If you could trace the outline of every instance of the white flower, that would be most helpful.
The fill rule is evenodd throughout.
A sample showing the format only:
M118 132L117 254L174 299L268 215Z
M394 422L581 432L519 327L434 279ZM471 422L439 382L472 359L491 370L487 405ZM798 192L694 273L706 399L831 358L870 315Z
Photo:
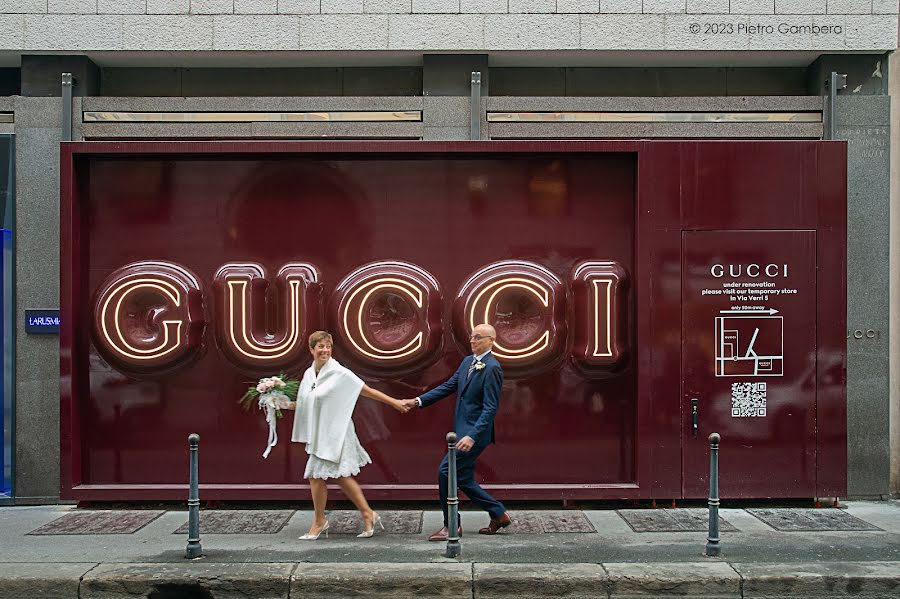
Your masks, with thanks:
M482 362L476 362L474 366L475 370L481 370L485 368L485 364Z

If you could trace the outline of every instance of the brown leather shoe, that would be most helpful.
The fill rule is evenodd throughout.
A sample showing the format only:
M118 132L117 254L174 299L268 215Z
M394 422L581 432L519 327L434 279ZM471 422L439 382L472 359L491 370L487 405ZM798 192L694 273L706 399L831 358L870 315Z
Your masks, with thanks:
M449 532L447 527L443 527L437 531L430 536L428 540L435 542L444 542L448 540ZM458 530L458 536L462 536L464 530L460 527Z
M497 534L500 529L507 527L513 522L507 512L504 512L499 518L493 519L495 518L490 519L489 525L487 527L479 529L479 534L492 535Z

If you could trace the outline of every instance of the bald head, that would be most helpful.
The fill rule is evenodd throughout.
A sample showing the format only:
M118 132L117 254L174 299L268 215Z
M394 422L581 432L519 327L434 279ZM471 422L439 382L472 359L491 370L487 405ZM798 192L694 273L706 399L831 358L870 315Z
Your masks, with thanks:
M488 324L478 324L473 330L473 334L477 334L490 337L494 340L496 337L496 330L492 325Z
M473 354L478 355L485 353L491 349L494 343L496 336L496 332L493 326L486 324L479 324L472 330L472 334L470 338L470 344Z

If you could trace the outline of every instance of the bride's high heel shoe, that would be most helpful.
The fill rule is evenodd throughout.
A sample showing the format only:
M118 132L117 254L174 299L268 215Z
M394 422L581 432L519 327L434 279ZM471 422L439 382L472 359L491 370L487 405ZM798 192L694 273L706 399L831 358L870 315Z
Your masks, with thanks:
M368 529L358 535L357 534L357 538L371 538L374 534L376 525L380 527L383 532L385 528L381 518L377 513L373 512L374 516L373 525L371 529Z
M328 538L328 531L330 523L326 519L325 525L321 528L317 534L313 535L308 533L298 537L299 540L312 541L317 540L322 533L325 533L326 538Z

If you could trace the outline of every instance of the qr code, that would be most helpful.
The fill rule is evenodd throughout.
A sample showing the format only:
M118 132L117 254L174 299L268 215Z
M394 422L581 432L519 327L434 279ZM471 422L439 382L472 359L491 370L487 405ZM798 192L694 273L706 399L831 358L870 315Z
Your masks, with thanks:
M766 417L766 383L747 383L732 383L731 413L732 417Z

